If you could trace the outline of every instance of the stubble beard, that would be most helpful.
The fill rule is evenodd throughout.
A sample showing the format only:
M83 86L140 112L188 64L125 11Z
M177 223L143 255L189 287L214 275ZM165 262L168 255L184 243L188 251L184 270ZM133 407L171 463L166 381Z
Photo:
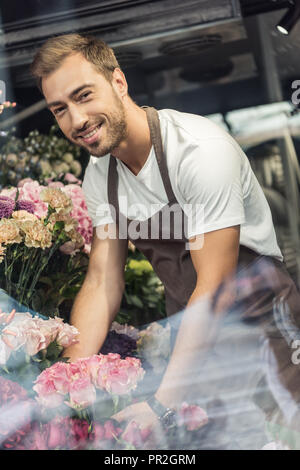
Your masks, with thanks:
M112 89L114 98L114 110L109 114L108 118L105 122L105 132L106 130L105 141L102 143L103 136L100 137L99 141L92 144L88 146L83 145L84 148L91 153L94 157L102 157L110 153L120 145L122 141L126 139L128 135L126 118L125 109L123 104L116 93L114 89Z

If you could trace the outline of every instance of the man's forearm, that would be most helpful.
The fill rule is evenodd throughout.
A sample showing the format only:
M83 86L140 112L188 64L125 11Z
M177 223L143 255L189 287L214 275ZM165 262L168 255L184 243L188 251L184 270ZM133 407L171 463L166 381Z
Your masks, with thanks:
M112 283L110 283L115 285L107 285L107 283L96 283L86 280L83 285L75 300L71 314L70 323L79 330L79 343L73 345L65 349L63 355L73 360L82 357L87 357L97 353L104 342L110 327L111 323L118 312L122 297L122 287Z
M182 314L182 318L173 351L166 371L160 386L155 395L160 402L167 406L172 407L183 401L187 391L194 385L193 381L200 370L201 359L203 359L203 355L211 346L214 340L218 327L219 317L218 313L224 312L233 299L228 293L212 312L211 305L211 296L215 291L215 286L204 285L201 287L197 286L190 298L185 311Z

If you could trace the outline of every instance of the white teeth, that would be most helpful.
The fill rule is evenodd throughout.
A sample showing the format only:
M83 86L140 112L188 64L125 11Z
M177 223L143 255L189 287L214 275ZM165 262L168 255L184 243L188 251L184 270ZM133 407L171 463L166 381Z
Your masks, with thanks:
M82 137L85 138L89 138L94 135L97 131L99 127L98 125L94 130L87 134Z

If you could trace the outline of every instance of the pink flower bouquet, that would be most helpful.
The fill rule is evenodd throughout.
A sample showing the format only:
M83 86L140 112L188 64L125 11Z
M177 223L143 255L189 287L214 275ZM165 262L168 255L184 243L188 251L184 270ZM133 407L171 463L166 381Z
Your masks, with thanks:
M8 374L25 387L31 390L33 381L42 370L57 361L63 349L78 341L78 330L74 327L66 323L60 318L50 318L46 320L38 317L33 317L28 313L20 313L13 310L10 314L4 313L0 313L0 366L3 372Z
M80 417L85 416L82 412L91 406L99 419L108 418L131 401L131 392L137 387L137 383L144 377L144 371L141 366L140 360L132 357L121 359L119 354L110 353L106 355L101 354L92 356L85 359L80 359L72 363L57 363L46 369L37 377L33 390L37 393L36 400L41 406L47 409L54 409L63 405L66 405L76 411Z

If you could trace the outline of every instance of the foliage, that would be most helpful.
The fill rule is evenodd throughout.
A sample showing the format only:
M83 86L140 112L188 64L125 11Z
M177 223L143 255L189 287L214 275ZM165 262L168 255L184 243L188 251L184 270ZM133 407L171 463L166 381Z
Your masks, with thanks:
M144 257L142 253L136 251L130 253L128 257L125 269L125 288L120 311L116 320L120 323L129 323L134 326L137 326L164 318L166 316L165 309L164 289L162 284L157 276L148 260Z
M23 178L31 178L42 182L47 178L56 178L62 174L70 173L77 177L81 175L82 170L80 162L78 160L81 154L81 148L72 144L66 139L57 135L58 131L58 127L55 123L50 130L49 135L40 134L38 130L31 131L28 136L23 139L13 135L15 128L8 132L5 138L2 137L2 143L0 153L0 186L15 185Z

